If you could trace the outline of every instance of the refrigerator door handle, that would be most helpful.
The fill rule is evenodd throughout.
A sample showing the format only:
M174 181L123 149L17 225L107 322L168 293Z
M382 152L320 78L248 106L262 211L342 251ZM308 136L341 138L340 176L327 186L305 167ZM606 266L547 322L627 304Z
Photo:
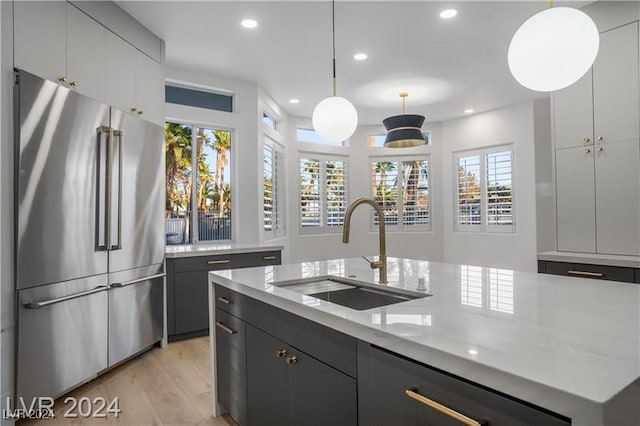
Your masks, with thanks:
M36 309L66 301L100 292L107 290L109 288L106 286L98 286L94 289L77 293L57 298L39 302L32 302L24 303L23 307L27 309Z
M111 245L111 222L112 220L111 216L112 198L112 155L113 133L113 129L110 127L106 127L107 131L106 165L105 205L105 239L106 249L110 251Z
M123 208L122 204L123 194L123 148L124 132L121 130L115 130L114 128L113 133L114 137L117 137L118 143L118 192L117 201L118 205L117 214L117 244L111 245L110 250L117 250L122 249L122 224Z
M107 145L105 148L106 152L105 157L108 157L108 135L111 129L107 126L101 126L97 128L97 139L96 172L97 176L96 181L96 221L95 225L96 241L96 248L100 251L106 251L108 248L106 235L108 216L103 214L107 212L106 206L104 212L101 208L102 201L106 199L107 184L109 171L103 167L103 152L102 135L107 133Z
M116 288L120 288L135 284L146 281L152 280L157 278L161 278L166 276L166 273L161 273L153 275L125 282L122 283L118 282L111 284L111 287Z

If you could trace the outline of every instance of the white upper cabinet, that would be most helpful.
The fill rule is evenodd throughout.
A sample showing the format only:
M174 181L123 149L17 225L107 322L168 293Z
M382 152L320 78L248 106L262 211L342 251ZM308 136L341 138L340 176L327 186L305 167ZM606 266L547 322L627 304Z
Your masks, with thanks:
M66 78L66 46L67 42L66 27L67 14L66 10L67 2L45 1L15 1L14 6L14 66L52 81L57 81L62 78Z
M597 142L613 142L635 140L640 137L639 81L638 77L639 73L638 62L639 58L638 23L635 22L601 34L599 54L593 67L594 107L594 135Z
M555 122L555 140L556 148L565 148L593 144L593 104L592 81L592 72L588 71L582 78L572 85L553 94L553 103Z
M125 112L131 113L136 103L135 94L136 88L135 67L137 51L133 46L115 34L108 31L106 39L106 56L108 59L105 63L107 74L107 89L106 102L111 105Z
M136 79L136 106L140 117L148 121L158 124L163 125L165 113L164 110L164 70L162 66L141 52L137 50L135 71Z
M107 30L101 25L81 11L71 5L67 5L67 76L69 86L81 93L98 100L106 100L106 64L109 59L105 56L106 38Z

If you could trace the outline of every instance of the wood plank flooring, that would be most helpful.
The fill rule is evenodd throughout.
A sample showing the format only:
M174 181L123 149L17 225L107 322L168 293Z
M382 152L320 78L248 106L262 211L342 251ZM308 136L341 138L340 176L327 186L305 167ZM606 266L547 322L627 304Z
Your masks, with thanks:
M168 344L165 348L155 348L97 378L56 401L54 408L56 419L29 420L18 422L18 426L92 425L199 425L222 426L235 425L232 419L223 417L213 418L211 414L211 379L209 361L209 337L202 337ZM63 418L64 413L71 407L63 401L68 396L73 396L77 402L84 397L94 399L100 397L108 402L117 397L121 411L117 417L108 413L106 418ZM79 413L77 407L74 412Z

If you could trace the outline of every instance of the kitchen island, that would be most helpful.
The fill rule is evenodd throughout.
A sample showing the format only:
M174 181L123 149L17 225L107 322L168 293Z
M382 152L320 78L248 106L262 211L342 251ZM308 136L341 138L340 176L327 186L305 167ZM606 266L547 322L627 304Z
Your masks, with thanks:
M379 277L360 257L256 268L210 272L209 290L210 328L229 327L217 317L235 321L242 303L229 310L229 294L267 308L265 315L287 315L283 324L297 318L310 329L320 325L337 334L327 338L328 345L357 340L357 372L340 359L326 361L328 365L357 381L360 425L368 418L366 398L377 391L362 386L365 380L370 388L375 381L363 375L363 366L373 358L363 357L363 349L381 351L383 356L397 355L402 362L413 361L450 380L455 379L488 395L499 396L506 405L513 402L562 424L587 426L640 425L640 285L555 276L499 269L392 258L388 262L388 287L424 292L430 296L385 306L359 311L295 292L272 283L327 275L375 283ZM211 333L213 383L217 383L216 354L222 344L216 342L216 333ZM213 387L214 414L220 413L218 391ZM296 357L286 356L287 363L296 363ZM261 321L268 333L271 321ZM254 324L247 320L246 328L252 330ZM305 349L292 343L290 349ZM320 355L310 354L324 362Z

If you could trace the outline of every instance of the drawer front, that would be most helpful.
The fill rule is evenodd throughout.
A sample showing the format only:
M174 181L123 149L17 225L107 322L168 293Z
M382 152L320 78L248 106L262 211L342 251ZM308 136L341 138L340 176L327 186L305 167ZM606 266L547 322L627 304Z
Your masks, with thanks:
M202 256L176 259L175 268L175 272L180 272L204 270L208 271L262 266L277 265L281 264L281 252L278 250L272 251L222 255Z
M229 289L216 284L215 287L215 298L216 308L220 309L234 316L244 320L245 318L245 313L246 297L243 296Z
M358 384L360 425L387 425L391 424L416 425L430 424L444 426L448 425L455 426L462 424L452 416L456 412L479 423L494 426L529 426L538 425L553 426L570 425L569 420L471 383L364 343L359 342L358 377ZM448 414L434 407L431 400L451 410Z
M573 263L547 261L545 267L546 273L550 274L589 278L627 282L633 283L635 279L634 274L634 268L622 267Z
M247 402L246 345L246 332L245 323L239 319L230 315L216 308L216 320L215 329L216 337L217 381L218 401L229 413L236 422L241 425L246 425Z

